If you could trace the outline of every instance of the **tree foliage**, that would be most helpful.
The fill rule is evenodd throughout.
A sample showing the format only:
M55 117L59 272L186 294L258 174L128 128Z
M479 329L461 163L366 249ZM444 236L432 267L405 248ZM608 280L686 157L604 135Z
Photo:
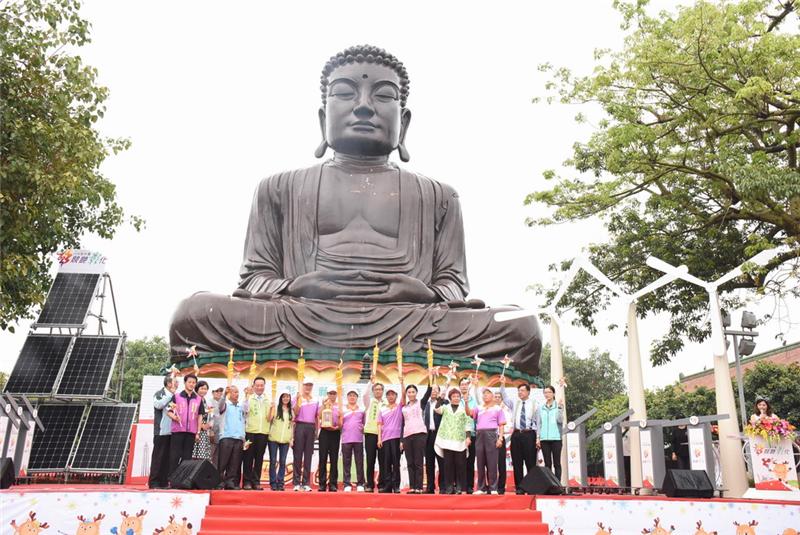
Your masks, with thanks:
M579 357L575 351L568 347L562 348L564 373L567 384L565 393L569 418L576 418L601 402L617 395L625 392L624 373L620 366L612 359L607 351L602 352L596 348L591 348L588 357L584 358ZM541 376L546 385L551 384L550 371L551 349L549 345L544 348L540 364Z
M795 425L800 425L800 365L794 363L787 366L766 362L759 362L755 367L745 371L743 379L747 415L755 413L755 400L759 397L764 397L768 399L773 411L781 417L787 419ZM737 391L734 385L734 391Z
M127 148L127 140L104 138L95 127L103 116L108 90L97 83L96 69L85 65L75 52L89 41L89 23L79 15L80 3L70 0L12 0L0 4L0 179L0 291L0 328L12 330L15 322L30 315L33 307L43 301L51 281L52 254L63 248L79 246L83 234L94 233L104 238L111 238L124 217L122 208L117 204L114 184L100 172L101 163L111 154ZM134 225L139 228L141 220L133 218Z
M160 336L155 336L132 340L127 340L125 347L126 356L125 361L123 382L120 399L126 402L139 402L141 395L142 378L146 375L160 375L163 368L169 365L169 346L166 340ZM119 378L115 377L111 384L116 385Z
M608 242L590 245L588 253L595 264L628 291L636 291L661 275L644 265L650 254L675 265L685 264L696 277L714 281L760 251L783 245L785 251L761 269L745 265L745 274L721 287L723 300L734 306L733 289L745 288L779 297L800 296L800 172L797 159L800 124L800 37L792 26L797 20L794 1L743 0L737 1L702 1L654 16L647 14L644 1L617 4L624 18L623 28L630 30L621 51L596 51L596 67L589 76L575 76L568 68L540 67L552 76L547 85L547 101L592 106L603 114L587 140L575 143L565 167L575 172L563 177L551 169L543 174L554 186L528 195L526 203L542 203L551 209L546 216L528 220L531 225L548 225L599 217L608 229ZM701 288L679 281L639 300L639 315L667 312L672 318L669 330L652 348L653 363L664 363L683 347L685 339L701 341L708 336L707 297ZM576 310L576 322L595 333L594 314L607 306L610 294L589 276L581 275L558 305ZM552 269L568 269L569 260ZM582 113L576 120L587 121Z

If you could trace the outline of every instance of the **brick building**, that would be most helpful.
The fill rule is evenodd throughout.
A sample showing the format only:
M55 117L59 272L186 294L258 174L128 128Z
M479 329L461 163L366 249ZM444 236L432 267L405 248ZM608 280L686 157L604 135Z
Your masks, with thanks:
M788 365L792 363L800 364L800 341L754 355L743 357L741 361L743 374L757 363L763 361L769 362L781 365ZM702 386L712 389L714 388L714 371L712 367L701 372L680 377L680 386L686 391L692 391ZM735 378L736 370L735 362L731 362L729 369L731 378Z

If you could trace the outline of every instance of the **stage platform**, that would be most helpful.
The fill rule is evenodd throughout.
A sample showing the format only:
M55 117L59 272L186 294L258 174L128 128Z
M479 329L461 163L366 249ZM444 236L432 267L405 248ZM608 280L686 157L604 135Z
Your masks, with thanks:
M800 504L791 501L718 499L696 500L658 497L601 495L575 496L474 496L408 495L345 493L246 491L151 491L142 486L65 485L20 485L0 492L1 512L0 535L16 535L12 520L18 528L25 522L48 523L41 533L66 534L77 533L81 523L98 524L96 533L126 535L168 533L177 535L268 534L357 533L410 534L421 533L441 535L472 533L512 533L568 535L704 534L795 535L800 531Z

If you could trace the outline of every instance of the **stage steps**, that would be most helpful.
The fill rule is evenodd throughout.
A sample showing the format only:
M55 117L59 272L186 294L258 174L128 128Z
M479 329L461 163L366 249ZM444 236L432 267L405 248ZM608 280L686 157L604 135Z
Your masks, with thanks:
M322 533L333 535L359 533L448 535L468 532L485 533L521 533L537 535L547 535L548 531L540 512L535 510L535 499L531 496L482 496L462 495L458 496L343 493L248 491L213 491L198 535L218 535L238 533L252 535L280 534L284 535Z

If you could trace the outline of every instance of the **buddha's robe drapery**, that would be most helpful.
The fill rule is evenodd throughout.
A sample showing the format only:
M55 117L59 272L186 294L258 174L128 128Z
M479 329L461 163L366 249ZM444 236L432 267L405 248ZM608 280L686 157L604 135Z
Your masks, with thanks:
M463 226L459 199L453 188L420 175L399 169L399 198L400 214L397 244L393 249L374 248L358 256L348 253L346 248L321 249L317 221L320 183L325 165L318 166L279 174L263 180L257 188L250 213L239 287L255 294L271 294L267 299L239 298L200 292L181 302L172 319L170 338L174 361L184 360L188 346L196 345L199 351L225 351L232 347L239 349L277 349L293 347L370 348L377 338L380 347L391 347L399 334L406 352L425 351L429 337L437 352L456 355L513 356L516 368L537 375L542 340L535 317L500 323L493 321L494 313L508 308L453 308L447 303L463 301L468 293ZM295 277L315 271L357 269L381 273L401 273L421 280L438 295L442 302L430 304L406 303L366 303L353 300L322 300L294 297L281 294Z

